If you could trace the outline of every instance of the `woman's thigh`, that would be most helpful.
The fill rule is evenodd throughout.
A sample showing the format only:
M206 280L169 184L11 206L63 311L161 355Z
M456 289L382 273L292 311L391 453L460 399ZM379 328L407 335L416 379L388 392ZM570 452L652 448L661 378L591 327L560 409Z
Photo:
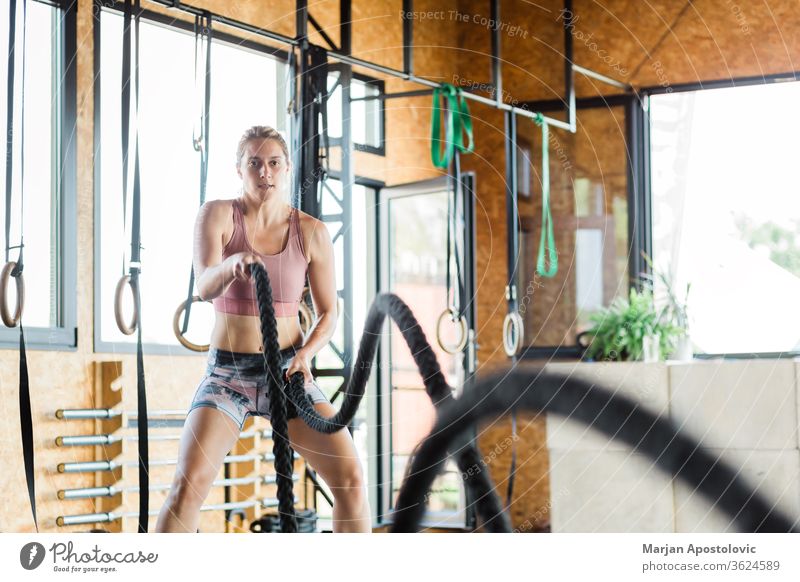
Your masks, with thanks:
M193 483L204 488L211 483L219 472L225 457L237 440L240 432L237 424L229 415L219 409L203 406L191 410L187 417L181 438L176 477L176 481ZM194 493L201 493L206 494L199 490Z
M350 433L346 428L328 435L317 432L310 428L299 418L294 418L288 422L289 439L294 450L306 459L309 463L323 478L331 488L348 485L354 476L361 476L361 467L356 448ZM317 411L322 415L328 417L333 416L336 411L330 403L321 402L314 405Z

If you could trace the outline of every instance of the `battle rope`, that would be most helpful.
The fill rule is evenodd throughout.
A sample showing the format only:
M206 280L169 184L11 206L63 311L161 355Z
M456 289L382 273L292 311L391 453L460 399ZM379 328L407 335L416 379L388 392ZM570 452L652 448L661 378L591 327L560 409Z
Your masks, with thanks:
M495 374L479 382L457 400L453 398L433 352L411 311L399 298L391 294L380 294L373 303L367 318L362 341L352 378L339 413L330 418L320 416L306 397L302 372L293 374L285 396L281 388L278 343L268 275L260 264L250 267L255 279L260 314L271 408L282 531L296 531L291 478L293 456L287 437L287 398L310 427L323 432L332 432L348 425L364 392L383 323L388 314L397 323L421 373L428 393L437 408L437 421L429 436L418 446L399 494L392 531L418 531L427 493L449 454L457 454L458 466L488 531L509 532L510 526L476 447L471 443L452 451L459 437L481 420L502 414L513 408L557 414L583 422L651 457L661 469L686 481L739 523L743 530L758 532L796 532L794 523L739 479L738 472L700 447L695 440L682 434L672 423L641 409L636 402L576 378L540 372L535 375L517 369Z
M684 480L736 521L744 532L797 532L798 520L793 521L777 509L760 494L749 487L738 476L739 472L701 447L694 439L682 434L674 424L643 409L633 400L578 378L545 372L514 369L492 375L476 383L474 388L441 408L431 433L420 445L408 471L409 476L399 492L392 531L399 532L417 531L425 506L425 497L446 459L448 445L464 431L482 420L493 419L513 408L557 414L583 423L597 429L613 439L622 441L648 456L666 473Z
M387 314L395 321L409 347L422 376L427 393L436 407L452 399L452 391L445 379L435 355L421 328L407 305L394 294L380 294L374 301L367 316L362 340L350 382L343 392L344 398L339 412L329 418L321 416L305 393L303 373L293 374L283 393L283 381L280 374L277 334L268 275L260 263L250 266L255 281L260 317L271 410L278 488L279 508L283 531L295 531L291 474L291 452L286 434L287 399L291 404L289 410L301 418L314 430L329 434L348 426L356 413L370 375L382 328ZM473 493L478 515L485 519L487 531L508 531L510 527L494 489L489 473L476 446L470 442L452 451L467 488Z
M250 269L255 281L255 286L260 318L264 358L268 385L267 392L270 408L269 412L272 429L273 451L275 461L277 493L279 504L278 508L280 519L281 531L289 533L297 533L297 523L294 507L293 480L293 452L290 446L288 435L288 419L286 397L282 389L280 362L280 353L271 286L266 269L258 263L253 263ZM257 395L256 409L260 411L261 407L259 401L262 395L259 391Z

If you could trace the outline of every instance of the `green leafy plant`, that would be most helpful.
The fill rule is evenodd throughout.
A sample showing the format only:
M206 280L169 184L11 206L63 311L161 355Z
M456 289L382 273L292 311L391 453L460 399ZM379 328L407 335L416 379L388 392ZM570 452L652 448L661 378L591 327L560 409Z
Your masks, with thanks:
M594 326L586 334L592 339L586 351L586 357L595 360L619 361L642 360L644 338L649 335L659 334L660 340L659 349L662 360L674 350L678 338L684 333L684 329L675 324L669 305L659 312L656 308L651 289L638 290L631 289L628 299L619 297L613 301L611 305L591 315L590 320Z
M662 321L672 321L684 334L688 333L689 320L688 309L688 298L691 287L691 283L687 283L683 298L679 299L674 288L674 282L668 270L666 272L656 268L652 260L646 253L642 252L642 256L649 266L654 275L643 273L640 275L644 285L651 289L654 288L656 280L660 281L661 285L666 296L659 301L666 304L659 316Z

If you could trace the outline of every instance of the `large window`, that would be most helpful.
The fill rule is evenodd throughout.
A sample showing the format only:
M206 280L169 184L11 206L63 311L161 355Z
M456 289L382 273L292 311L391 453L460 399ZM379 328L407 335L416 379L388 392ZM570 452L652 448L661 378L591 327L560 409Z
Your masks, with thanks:
M145 20L141 21L139 126L142 203L142 331L151 349L182 351L172 331L172 317L179 303L186 298L192 258L192 232L199 202L199 155L192 146L192 129L199 112L194 77L194 36L189 32ZM287 81L285 64L272 55L215 39L212 45L209 166L207 200L238 197L241 184L236 172L235 151L243 130L254 125L269 125L283 131L286 127L284 91ZM123 18L117 11L101 12L99 80L100 84L100 177L97 195L97 285L96 349L129 349L136 336L123 336L116 327L113 310L115 284L122 274L122 256L130 244L130 235L124 232L121 188L120 97ZM213 325L213 310L209 304L194 304L188 336L197 343L204 343Z
M22 320L29 345L33 347L64 349L75 346L76 333L75 254L75 78L74 63L75 41L75 7L63 10L52 3L28 2L27 32L24 50L25 63L24 112L24 187L21 192L22 133L14 131L14 151L9 153L7 140L0 141L0 186L5 201L6 157L12 154L14 161L10 245L18 245L24 235L24 253L25 307ZM17 61L15 108L15 129L21 129L22 63L22 29L17 27L15 54ZM0 116L4 129L9 105L6 98L8 62L4 52L0 67L3 97L0 101ZM0 16L0 45L8 47L10 29L8 6L4 2ZM7 347L18 347L18 331L1 327L0 342ZM4 251L7 243L4 229L0 228L0 247ZM15 286L11 281L9 305L16 303ZM0 205L0 225L6 221L5 203ZM19 251L12 248L10 260L16 261ZM21 203L24 196L24 217L20 225ZM22 14L21 1L17 11Z
M795 106L800 98L800 83L794 82L654 95L650 99L653 221L652 230L654 260L658 268L672 277L674 287L681 297L690 283L688 299L690 333L696 353L733 354L800 351L800 312L795 308L800 290L800 199L796 186L797 156L796 137L800 131L800 114Z

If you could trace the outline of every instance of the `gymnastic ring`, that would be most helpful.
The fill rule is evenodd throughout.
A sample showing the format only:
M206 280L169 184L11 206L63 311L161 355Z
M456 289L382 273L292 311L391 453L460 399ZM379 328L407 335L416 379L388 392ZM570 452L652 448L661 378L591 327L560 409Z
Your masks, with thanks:
M11 328L16 327L20 320L24 309L25 293L25 288L23 276L21 272L15 276L17 297L13 318L10 314L7 302L7 292L8 280L18 263L11 261L6 264L0 274L0 315L5 325Z
M309 331L314 323L314 314L305 301L301 300L298 307L298 313L300 321L300 327L304 337Z
M124 335L131 335L136 331L139 320L139 315L136 302L136 293L135 284L129 275L125 275L120 278L117 284L115 292L115 297L114 310L116 322L119 329ZM126 286L129 286L134 296L134 303L133 314L129 325L122 318L122 295Z
M512 357L517 355L521 346L524 328L521 316L516 311L507 313L503 323L503 344L506 355ZM513 336L513 340L509 338L512 331L516 332Z
M446 353L455 354L462 352L467 343L468 335L468 325L465 315L458 316L457 310L453 307L449 307L440 314L437 320L436 329L436 338L439 345ZM449 315L453 322L458 322L461 332L459 339L456 343L448 345L442 340L441 333L441 325L444 318Z
M197 295L193 295L190 299L186 299L180 303L173 317L173 330L178 341L185 347L190 350L197 352L207 352L211 348L209 344L202 345L193 343L184 336L181 330L180 319L189 304L197 302L203 302L204 300Z

